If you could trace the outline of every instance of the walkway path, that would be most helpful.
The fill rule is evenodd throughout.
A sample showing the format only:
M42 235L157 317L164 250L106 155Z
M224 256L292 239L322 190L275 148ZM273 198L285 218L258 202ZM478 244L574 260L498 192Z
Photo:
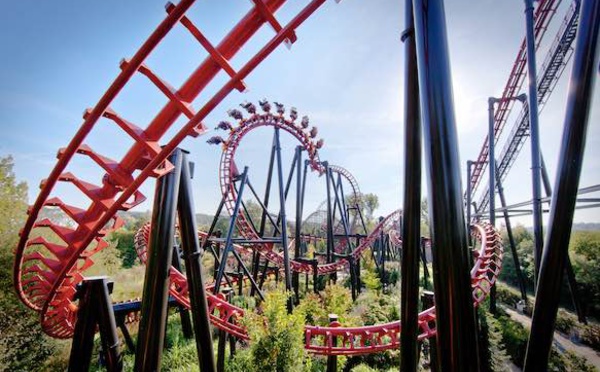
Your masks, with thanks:
M586 358L591 364L600 369L600 354L591 348L584 345L574 343L559 332L554 332L554 342L560 348L571 351L582 357ZM510 316L510 317L524 325L530 329L531 325L531 319L525 315L507 307L502 307Z

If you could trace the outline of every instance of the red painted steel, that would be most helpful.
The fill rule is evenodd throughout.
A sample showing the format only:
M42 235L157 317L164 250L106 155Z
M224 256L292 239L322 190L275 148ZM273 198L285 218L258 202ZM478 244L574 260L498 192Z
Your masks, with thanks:
M502 95L501 99L495 112L494 121L494 138L497 140L503 130L511 110L514 104L514 100L509 99L518 95L526 75L525 67L527 62L526 51L526 41L523 39L518 53ZM537 6L535 14L535 24L534 29L536 48L539 46L545 34L549 24L562 0L541 0ZM488 152L488 136L486 136L479 155L473 169L470 180L473 194L476 189L487 166Z
M326 327L309 325L305 325L305 348L314 354L327 355L358 355L381 352L386 350L399 348L400 338L400 321L370 326L354 327L345 327L337 325ZM471 270L471 277L474 305L479 305L485 298L491 287L496 281L501 269L503 254L503 248L500 235L489 224L472 226L472 233L479 241L479 249L476 253L475 265ZM239 321L244 315L244 310L228 303L222 295L212 295L210 290L214 284L208 287L207 296L212 324L216 327L232 334L241 339L249 339L246 331ZM183 305L189 308L189 301L185 276L172 267L170 273L171 282L170 293ZM419 340L436 335L435 320L435 307L420 312L418 319L420 331ZM147 223L136 235L136 248L141 258L145 257L145 250L147 246L150 227ZM249 255L257 247L252 248L234 245L234 249ZM380 230L375 229L367 238L371 243L380 236ZM206 234L199 231L200 240L205 240ZM333 346L333 337L337 337L337 346Z
M68 146L59 153L57 165L41 186L41 191L21 232L15 260L14 283L20 298L28 306L42 313L42 326L49 335L60 338L71 337L76 308L72 300L74 288L83 278L82 272L94 263L90 257L107 245L98 234L119 227L121 223L115 216L118 211L129 209L145 199L138 189L147 178L159 176L173 168L165 159L187 136L196 136L206 131L202 121L234 88L241 86L242 80L325 1L313 0L283 28L254 56L196 113L190 104L222 68L212 54L194 71L180 89L176 90L151 71L143 62L175 25L181 21L194 0L182 0L178 5L167 5L168 15L131 59L121 64L121 72L95 107L84 114L84 122ZM108 107L136 71L144 74L170 100L144 130L126 121ZM77 215L74 229L47 221L43 224L36 221L42 208L49 206L50 194L57 182L71 182L92 201L86 210L72 206L62 206ZM134 140L134 144L118 163L91 150L83 142L101 116L111 119ZM223 58L230 59L266 21L260 10L254 7L223 40L217 49ZM107 172L99 185L94 185L63 171L76 153L88 156ZM182 113L190 120L161 148L159 142L170 127ZM63 243L57 244L36 238L36 228L50 228ZM285 0L265 0L264 5L273 13L283 4ZM41 254L29 254L41 250ZM106 225L113 218L113 224Z

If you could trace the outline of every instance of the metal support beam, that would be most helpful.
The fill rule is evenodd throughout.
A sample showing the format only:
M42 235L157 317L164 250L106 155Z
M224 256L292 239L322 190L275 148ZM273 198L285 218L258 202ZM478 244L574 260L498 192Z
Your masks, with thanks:
M496 172L495 147L495 129L494 104L499 101L495 98L491 97L488 100L488 151L489 167L488 165L489 173L489 223L495 228L495 202L496 180ZM496 313L496 287L494 282L490 290L489 297L489 309L491 313Z
M301 173L302 161L302 147L297 145L295 159L296 171L296 208L294 241L295 245L294 258L297 259L301 256L301 247L302 243L301 238L302 212L302 193L303 189L302 186L303 182ZM300 300L299 287L299 272L293 272L293 283L295 295L295 303L299 304Z
M102 351L106 364L107 372L122 371L123 363L119 350L119 341L116 329L116 323L110 296L112 285L105 277L85 278L76 292L79 299L79 306L77 314L77 319L72 344L68 372L88 371L90 365L96 328L98 325L101 341Z
M182 328L182 332L185 338L190 340L193 336L193 330L190 316L188 310L184 306L180 305L178 307L178 311L180 315L180 319ZM177 271L183 272L181 264L181 260L179 247L176 244L173 248L172 265Z
M587 320L580 297L578 293L578 286L572 264L569 256L567 256L567 260L565 266L565 272L571 296L572 302L577 314L579 323L587 324ZM552 198L552 189L543 156L541 153L542 175L542 179L546 195L546 199L548 199L548 203L551 204ZM577 199L576 202L578 202L582 199Z
M580 23L577 35L565 119L557 176L554 189L555 198L552 204L547 238L541 264L531 329L523 371L538 371L545 370L550 352L559 302L560 289L566 260L584 153L591 104L598 66L598 42L600 30L600 0L583 0L580 11Z
M503 214L511 251L513 258L515 269L519 282L519 287L521 294L522 299L524 300L527 305L528 302L526 284L524 275L521 269L520 262L516 248L516 244L514 239L510 217L506 208L506 201L505 197L504 190L501 179L499 177L496 181L499 196L502 208L503 208ZM496 163L496 169L498 173L498 166Z
M288 246L287 223L285 203L286 203L286 198L284 194L282 162L281 155L281 146L279 133L280 129L276 126L275 131L275 143L277 168L278 186L279 191L280 211L279 213L281 221L281 237L284 260L284 271L285 279L284 277L286 292L292 292L292 285L289 253ZM293 304L291 297L288 300L288 311L291 312Z
M477 339L476 314L473 306L467 236L462 196L458 142L456 127L446 29L445 11L442 0L414 0L414 10L415 35L417 54L420 97L422 119L430 196L430 214L432 218L431 236L433 241L435 298L437 322L437 337L440 366L445 370L477 371L479 368Z
M178 199L178 211L182 245L184 256L194 330L196 341L196 347L199 361L200 371L205 372L215 372L215 365L208 308L202 273L201 257L202 253L197 233L197 227L192 189L190 170L187 154L182 153L182 158L181 176Z
M173 171L157 180L151 224L151 230L148 247L146 270L144 283L141 315L134 370L139 371L152 371L159 370L162 354L166 324L166 318L168 301L169 273L171 265L174 240L177 200L177 193L179 188L183 155L181 149L176 149L171 156L169 161L175 166Z
M219 293L221 283L224 277L228 254L233 249L232 245L233 231L234 233L237 218L240 212L242 197L248 176L248 168L246 165L241 175L241 180L236 202L234 206L233 212L230 218L230 222L225 241L225 246L221 256L221 260L215 281L215 285L213 290L215 294Z
M417 337L419 332L418 321L419 304L416 300L419 295L419 273L421 245L421 202L422 138L419 99L419 89L417 59L414 32L414 20L412 0L405 0L405 30L403 34L405 57L404 74L405 78L404 93L405 162L404 181L403 221L402 226L403 252L401 262L401 341L401 352L400 371L417 371L419 358Z
M525 0L526 34L527 56L528 80L528 100L531 146L531 157L533 212L534 252L534 264L535 268L534 275L536 286L539 269L543 246L543 215L541 201L541 170L540 147L540 136L538 116L538 97L536 84L537 78L535 48L534 21L534 11L533 0Z

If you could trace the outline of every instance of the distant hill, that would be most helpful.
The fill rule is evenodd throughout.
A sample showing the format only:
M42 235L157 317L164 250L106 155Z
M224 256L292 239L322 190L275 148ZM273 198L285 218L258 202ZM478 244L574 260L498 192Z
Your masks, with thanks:
M126 221L130 219L137 220L139 219L148 220L151 218L151 211L145 211L141 212L139 211L128 211L124 212L119 212L119 216L125 219ZM201 213L196 213L197 225L209 225L213 222L213 217L215 216ZM222 213L220 218L228 218L229 216Z
M600 223L594 223L596 222L592 223L574 223L573 226L572 231L600 231ZM528 232L533 233L533 227L531 226L526 226L525 228ZM547 230L547 224L543 229Z
M600 230L600 223L575 223L572 230L577 231L596 231Z

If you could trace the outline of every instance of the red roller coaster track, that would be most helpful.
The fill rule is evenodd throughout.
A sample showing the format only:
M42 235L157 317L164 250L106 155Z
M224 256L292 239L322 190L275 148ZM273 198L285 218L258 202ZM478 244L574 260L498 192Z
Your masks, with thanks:
M18 295L26 305L37 311L41 311L43 329L51 336L65 338L71 335L76 307L72 300L76 285L83 279L82 273L93 264L91 257L108 245L101 239L105 233L121 226L121 221L115 215L120 210L127 210L142 202L146 198L137 190L148 177L158 177L170 171L172 167L165 159L187 136L198 136L206 131L202 121L233 89L245 90L243 79L282 42L295 40L295 30L326 0L312 0L285 26L279 25L273 13L284 4L284 0L254 0L255 5L217 46L213 46L185 15L193 4L194 0L182 0L176 5L168 4L166 8L168 14L131 59L122 61L120 73L94 108L86 111L83 124L66 148L59 151L57 164L48 178L42 182L40 194L31 208L16 251L14 282ZM189 77L180 88L176 89L157 76L144 62L157 46L178 23L182 24L210 54ZM110 106L135 73L144 74L170 101L144 129L126 120L124 115L115 112ZM112 121L132 139L133 144L120 161L110 159L96 152L83 142L102 117ZM270 24L277 34L236 72L228 62L263 24ZM76 154L89 157L106 172L99 185L95 185L64 171ZM50 195L58 182L70 182L92 201L87 209L65 204L60 197ZM197 112L190 104L222 69L231 77ZM48 220L37 221L41 210L47 207L59 207L72 219L76 227L60 226ZM165 138L165 134L182 113L188 120L171 138ZM49 228L62 243L57 244L37 235L36 229Z
M119 210L129 210L146 199L138 189L149 177L159 177L171 171L173 166L165 159L186 137L204 134L207 130L202 121L234 89L244 91L243 79L255 68L283 41L296 41L295 30L326 0L312 0L285 26L279 25L273 13L284 4L285 0L253 0L255 5L217 46L213 46L185 14L195 1L181 0L177 5L167 4L167 16L133 56L120 64L121 72L95 106L85 112L82 125L66 148L59 150L57 163L47 179L42 182L40 194L29 210L15 255L14 282L18 295L26 305L41 313L42 327L47 334L61 339L72 336L78 304L73 300L77 284L82 281L84 271L94 264L92 257L108 245L102 238L109 232L120 227L123 223L116 215ZM397 346L400 324L393 324L355 328L306 326L306 348L318 354L357 354L373 352ZM210 54L177 90L154 73L144 62L173 28L180 22ZM111 104L136 73L142 73L169 101L144 129L127 120L125 115L110 108ZM501 262L502 250L497 234L489 228L475 227L475 233L481 238L481 247L472 275L475 302L479 303L496 279ZM131 138L132 144L121 160L113 160L97 152L84 142L101 118L112 122ZM247 338L246 333L234 320L244 313L218 296L209 297L212 324L241 338ZM236 72L228 62L263 24L269 24L277 33ZM87 157L106 173L97 184L90 183L65 170L75 155ZM70 183L91 201L87 209L69 205L52 193L57 183ZM231 78L196 111L191 104L220 70ZM60 208L73 222L67 225L59 225L47 219L38 219L44 208ZM388 222L398 217L396 212L382 221L352 254L357 257L373 242ZM187 286L181 275L172 270L171 291L179 296L177 300L186 305ZM435 311L431 309L420 314L420 325L425 337L435 333L432 323ZM305 131L291 133L299 138L314 161L313 167L319 169L316 152L317 143L307 140ZM345 261L319 266L319 273L323 274L344 268ZM182 114L188 119L170 138L166 133ZM222 181L232 176L232 162L221 169L220 177ZM257 120L268 126L275 120L275 115L259 116ZM279 256L270 249L261 249L268 258L277 262ZM48 240L39 235L40 230L49 230L56 236ZM230 183L221 188L225 195L235 197ZM341 346L333 347L330 339L335 333L342 341ZM307 270L303 266L296 264L295 270ZM137 244L143 244L142 233ZM293 130L289 125L283 130Z

